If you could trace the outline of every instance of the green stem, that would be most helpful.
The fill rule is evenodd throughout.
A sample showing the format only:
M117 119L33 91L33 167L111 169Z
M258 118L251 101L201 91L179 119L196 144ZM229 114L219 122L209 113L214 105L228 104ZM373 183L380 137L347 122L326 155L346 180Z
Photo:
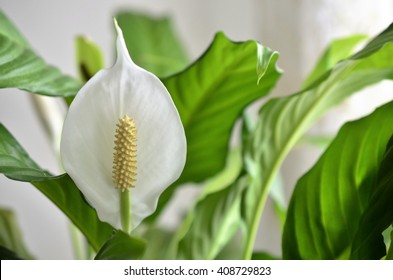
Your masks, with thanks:
M82 251L82 247L80 231L78 229L74 224L70 223L68 223L71 237L71 241L73 249L73 251L75 259L79 260L83 260L84 258L84 256Z
M125 191L119 191L120 193L120 207L121 223L123 231L129 234L131 230L131 210L130 212L131 206L131 193L127 190Z
M387 252L386 258L384 259L389 260L393 260L393 231L392 229L390 236L390 243L389 248Z

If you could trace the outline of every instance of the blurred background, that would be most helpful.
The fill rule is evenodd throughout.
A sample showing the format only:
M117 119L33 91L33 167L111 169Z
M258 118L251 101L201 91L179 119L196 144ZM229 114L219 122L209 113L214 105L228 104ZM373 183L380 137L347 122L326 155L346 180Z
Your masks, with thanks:
M254 39L271 48L280 52L279 65L285 72L274 92L275 95L287 95L297 91L308 73L325 47L332 39L358 33L375 35L387 27L393 21L393 1L389 0L217 0L200 0L196 1L178 0L105 0L101 1L77 0L62 1L40 0L31 1L15 0L0 0L0 7L25 36L36 51L49 63L58 67L64 72L73 76L77 75L75 60L74 40L77 35L86 35L93 39L105 52L107 66L112 65L114 36L112 18L120 9L130 9L160 16L166 15L170 17L191 58L195 59L203 53L217 31L224 31L230 39L237 41ZM62 213L31 185L12 181L0 174L0 207L12 208L16 214L28 247L34 256L40 259L73 259L67 222ZM29 94L18 90L0 89L0 120L11 132L39 165L55 173L59 173L58 160L52 149L50 141L45 137L45 131L34 110ZM393 84L386 82L355 96L329 113L312 129L312 133L321 134L334 134L339 126L346 120L356 118L369 112L382 102L393 99ZM313 163L319 155L319 150L300 146L293 151L285 162L281 172L286 191L285 196L287 201L296 181ZM268 203L262 223L256 245L258 249L266 249L280 256L280 230ZM175 225L186 205L192 204L193 192L187 191L167 216L163 224L168 226Z

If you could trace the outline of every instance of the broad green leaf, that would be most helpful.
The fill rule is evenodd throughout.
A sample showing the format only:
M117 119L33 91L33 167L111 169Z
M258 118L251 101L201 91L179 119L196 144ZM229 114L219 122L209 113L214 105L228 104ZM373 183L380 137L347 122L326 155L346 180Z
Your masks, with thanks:
M370 200L370 196L378 178L378 169L383 158L386 146L393 132L393 101L381 107L370 115L357 121L345 124L331 144L311 170L298 181L289 206L283 237L283 258L288 259L331 259L348 258L351 246L358 228L360 219ZM372 216L378 220L383 217Z
M244 258L250 258L261 215L272 183L286 155L312 124L326 111L352 94L367 86L385 79L393 79L393 61L391 57L393 50L392 37L393 25L388 30L382 33L361 51L364 55L360 56L356 55L339 63L329 71L324 74L308 88L296 94L286 97L272 99L261 108L259 119L255 132L246 146L246 167L252 182L247 189L245 197L246 209L244 216L246 222L247 236ZM378 42L379 48L374 47ZM367 49L372 46L373 50Z
M98 45L88 38L83 36L78 36L75 41L76 47L76 56L79 75L84 82L88 81L92 76L100 70L104 68L104 58L101 50Z
M368 37L365 35L353 35L353 36L337 39L331 42L327 49L324 52L314 68L308 76L304 83L303 87L306 88L314 81L321 76L327 71L334 67L338 62L349 57L353 52L356 47Z
M351 258L356 259L380 259L386 255L386 249L382 233L386 229L393 223L393 138L391 138L389 142L377 176L377 184L372 188L369 203L363 212L357 232L354 239L352 247ZM374 146L374 142L370 145Z
M0 260L19 260L23 259L14 252L10 250L5 247L0 245Z
M107 239L111 235L113 228L106 223L100 221L97 216L96 211L88 204L79 190L68 175L54 176L43 170L30 158L26 152L9 132L0 123L0 172L12 179L17 180L30 182L45 195L67 215L70 219L81 231L86 237L96 251Z
M278 53L266 48L254 41L249 41L241 43L235 43L231 41L222 33L218 33L212 44L202 57L184 71L163 80L171 95L179 112L185 129L187 140L187 162L180 179L161 196L157 213L171 196L177 185L186 182L200 182L209 178L221 171L225 165L231 131L235 122L249 104L269 93L280 76L280 71L277 67L276 62L278 58Z
M95 258L97 260L129 260L140 259L144 252L145 248L145 244L144 240L138 239L127 234L121 231L116 231L103 245L98 252Z
M241 208L242 193L246 186L246 182L245 178L240 178L230 186L220 191L208 195L196 205L192 222L188 231L180 240L177 247L177 257L181 259L214 259L239 229L242 221L240 216Z
M79 82L72 78L63 74L56 68L45 63L45 61L34 52L23 37L3 13L0 10L0 88L17 88L39 94L54 96L61 96L65 97L75 95L80 86ZM48 37L48 42L50 41Z
M167 76L184 69L188 64L189 61L185 51L172 26L170 19L166 17L162 18L155 18L142 14L129 11L130 12L119 12L116 16L119 26L122 28L127 47L133 60L136 64L161 77Z
M26 248L26 246L24 243L20 229L17 223L16 218L14 214L11 210L5 209L0 209L0 246L1 246L13 251L19 257L25 259L32 259L31 255Z
M266 48L254 41L249 41L242 43L231 42L223 33L218 33L213 42L206 53L185 71L163 80L169 91L177 107L185 129L188 143L187 163L180 180L181 182L194 181L199 182L213 175L224 168L231 130L235 122L247 105L269 93L274 86L280 75L276 65L278 53Z

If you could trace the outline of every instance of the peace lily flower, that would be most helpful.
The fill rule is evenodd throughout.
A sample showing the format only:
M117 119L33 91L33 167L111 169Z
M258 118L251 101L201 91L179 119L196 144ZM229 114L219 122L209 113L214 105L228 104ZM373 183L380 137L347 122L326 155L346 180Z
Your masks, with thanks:
M101 70L80 89L70 107L64 123L61 144L61 154L63 166L91 205L95 208L100 219L109 223L116 228L122 228L128 232L134 228L146 217L155 211L159 195L179 177L184 167L186 156L186 142L184 130L177 110L167 90L157 77L136 65L129 56L121 30L115 21L117 33L117 60L112 68Z

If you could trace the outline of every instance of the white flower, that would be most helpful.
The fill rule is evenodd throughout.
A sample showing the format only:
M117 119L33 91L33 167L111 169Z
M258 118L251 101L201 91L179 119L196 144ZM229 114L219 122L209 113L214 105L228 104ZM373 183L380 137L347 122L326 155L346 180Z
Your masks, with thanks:
M184 167L186 156L186 142L184 130L177 110L167 90L156 76L134 64L128 53L121 30L115 21L117 33L117 59L113 67L100 71L81 88L70 107L63 126L61 146L61 156L64 169L69 174L90 204L95 208L100 219L109 223L116 228L121 228L120 201L120 192L124 191L131 194L131 229L135 228L143 219L155 211L159 195L179 177ZM118 125L120 132L115 132Z

